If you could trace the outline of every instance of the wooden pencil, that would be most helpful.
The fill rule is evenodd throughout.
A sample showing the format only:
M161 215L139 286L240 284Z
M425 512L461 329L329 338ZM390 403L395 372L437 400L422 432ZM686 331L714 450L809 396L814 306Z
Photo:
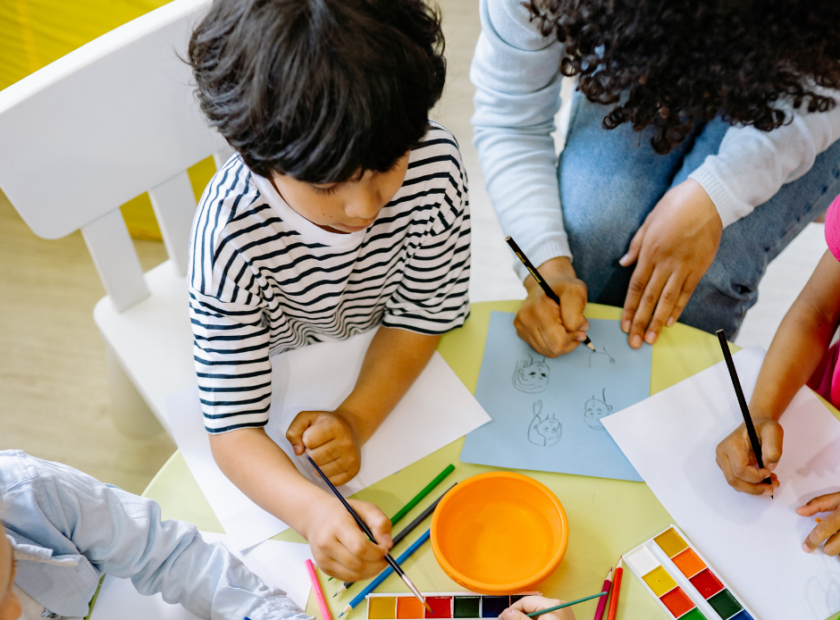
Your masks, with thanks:
M726 364L736 395L759 470L764 468L762 457L761 448L749 410L742 389L728 344L723 329L716 332L725 360ZM763 480L763 484L770 484L772 490L772 480L768 477ZM771 489L771 499L774 497Z
M560 299L556 294L541 276L536 268L512 238L511 236L507 236L506 241L516 255L542 289L546 295L560 307ZM583 343L587 347L594 352L596 350L594 345L587 335Z
M623 568L621 565L624 558L620 558L614 574L613 584L611 590L612 593L609 605L607 620L615 620L620 592L623 573Z

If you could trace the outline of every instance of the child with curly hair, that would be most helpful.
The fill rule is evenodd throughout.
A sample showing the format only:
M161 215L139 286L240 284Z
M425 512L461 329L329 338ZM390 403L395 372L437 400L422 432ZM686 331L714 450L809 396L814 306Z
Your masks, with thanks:
M356 581L382 571L391 541L389 520L374 504L350 500L380 544L369 541L337 499L303 477L283 451L265 432L272 397L271 356L321 341L343 339L375 329L353 390L335 411L301 411L285 433L297 456L307 452L336 486L350 481L361 469L361 449L426 366L442 334L463 324L469 312L470 222L467 180L455 137L427 116L444 88L445 65L439 15L419 0L216 0L192 36L189 51L202 112L238 152L216 173L202 196L193 226L188 278L195 361L205 425L218 467L250 498L308 539L319 568L344 581ZM321 377L321 368L306 369Z

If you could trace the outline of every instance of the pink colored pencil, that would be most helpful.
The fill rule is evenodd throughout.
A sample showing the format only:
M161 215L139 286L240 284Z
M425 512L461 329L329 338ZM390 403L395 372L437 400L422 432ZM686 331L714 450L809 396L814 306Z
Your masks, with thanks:
M600 598L593 620L602 620L607 604L608 596L605 596ZM602 592L609 592L612 585L612 566L607 575L603 584Z
M305 563L312 587L316 597L322 616L322 620L333 620L317 577L314 566L311 560L307 559Z

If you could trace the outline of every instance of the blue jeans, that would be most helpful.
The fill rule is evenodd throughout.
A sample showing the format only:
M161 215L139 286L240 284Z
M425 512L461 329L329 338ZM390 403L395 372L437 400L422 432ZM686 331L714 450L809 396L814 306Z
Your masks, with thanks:
M601 122L610 107L593 104L576 92L565 148L558 163L562 208L577 275L587 284L589 301L616 306L623 306L633 267L623 268L617 262L627 251L632 237L666 191L682 182L710 156L716 154L729 125L717 119L698 127L684 143L666 155L656 155L650 144L651 131L634 132L628 124L606 131ZM757 287L768 265L808 223L824 212L840 190L840 140L817 157L811 170L801 178L783 186L777 194L746 217L724 229L717 255L680 317L680 322L711 332L723 328L729 340L734 338L748 309L757 302ZM810 275L802 274L803 281Z

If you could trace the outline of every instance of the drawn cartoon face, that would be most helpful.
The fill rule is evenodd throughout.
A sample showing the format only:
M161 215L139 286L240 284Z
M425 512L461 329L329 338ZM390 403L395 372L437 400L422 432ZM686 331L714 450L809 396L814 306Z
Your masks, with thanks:
M529 426L528 437L530 442L536 445L545 447L554 445L559 442L562 434L562 425L559 421L555 419L554 414L547 414L542 418L540 414L542 407L542 401L537 401L533 407L533 418Z
M526 393L536 393L544 391L548 386L550 370L544 359L535 361L530 355L528 360L518 360L513 375L513 384L516 389Z
M585 403L585 421L591 428L599 430L605 430L600 420L607 415L612 412L613 407L606 402L605 393L605 388L602 392L602 399L600 400L594 396Z

